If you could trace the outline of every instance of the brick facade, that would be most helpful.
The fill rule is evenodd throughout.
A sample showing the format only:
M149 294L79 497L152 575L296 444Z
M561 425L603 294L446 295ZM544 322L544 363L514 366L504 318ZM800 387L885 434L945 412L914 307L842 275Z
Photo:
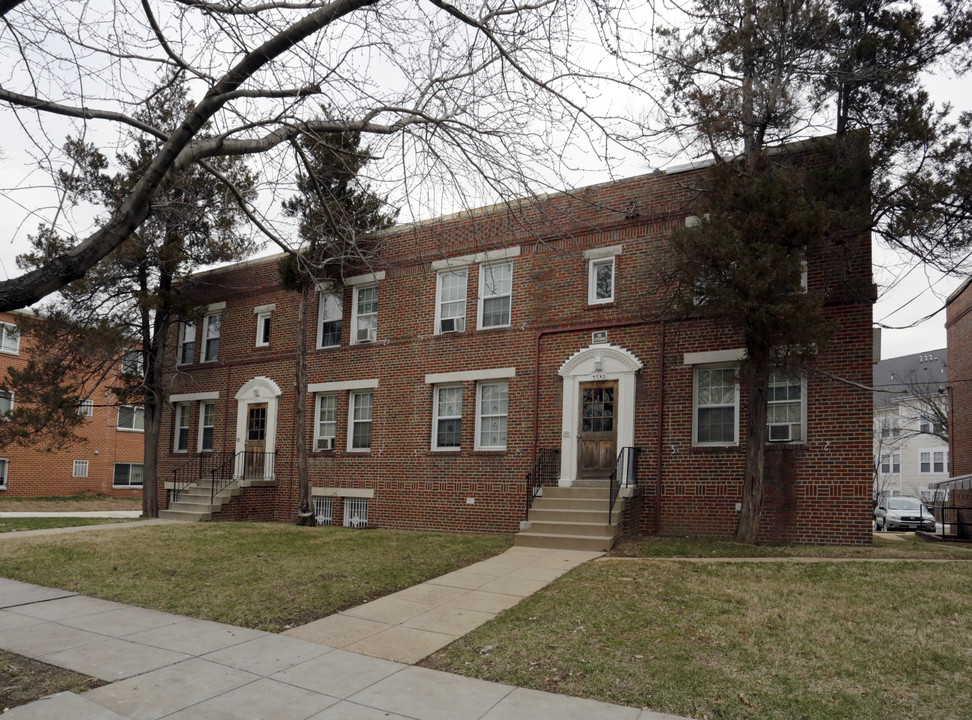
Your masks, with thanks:
M972 474L972 278L949 297L946 308L946 323L948 352L949 394L949 453L951 477L958 477Z
M219 358L201 363L198 344L191 363L177 365L178 328L173 329L165 364L170 406L163 411L160 445L160 507L166 507L165 484L199 446L201 403L215 403L214 450L242 450L249 408L266 401L276 426L265 441L276 449L273 488L248 488L221 513L222 519L294 519L297 505L295 441L308 445L310 476L316 492L332 494L334 522L340 522L347 495L368 493L368 525L392 528L515 533L525 515L525 477L539 448L562 449L561 483L577 479L578 392L590 382L617 382L617 446L640 447L640 492L624 520L631 531L730 536L735 528L744 460L746 393L738 397L738 442L726 447L693 446L693 364L739 350L743 342L713 320L671 317L664 300L668 284L666 237L686 219L699 170L633 178L517 206L504 206L396 228L381 235L381 267L371 268L380 288L375 342L352 344L355 281L345 283L340 347L317 349L319 315L316 295L308 311L308 424L295 428L293 387L298 295L280 289L275 258L256 260L201 274L186 288L221 315ZM825 293L835 335L806 381L806 442L770 446L767 458L768 488L760 537L767 541L862 544L870 543L872 410L871 395L835 378L868 386L872 359L870 249L866 236L836 240L809 261L809 291ZM478 329L480 278L486 265L505 256L513 266L510 319L501 327ZM436 333L437 273L446 267L467 269L465 332ZM477 450L478 394L482 385L508 384L506 448ZM433 449L435 387L461 387L460 441L458 450ZM350 402L356 392L372 392L373 414L370 451L349 450ZM336 397L334 450L315 451L315 395ZM614 258L614 299L590 303L590 263ZM179 402L189 408L187 451L175 452L174 420ZM257 346L258 313L271 312L271 341Z
M6 461L5 483L0 484L0 496L66 496L84 493L91 493L115 496L140 497L142 487L116 487L113 483L116 463L143 464L144 433L118 429L118 406L109 388L117 382L110 378L98 386L90 396L92 403L91 414L75 431L82 439L55 450L48 450L41 445L26 447L13 444L0 449L0 459ZM21 368L26 364L31 351L30 335L20 333L15 351L11 346L0 350L0 390L9 367ZM0 313L0 322L8 326L17 326L22 314L16 313ZM74 477L75 461L87 461L87 477ZM14 406L19 401L15 395Z

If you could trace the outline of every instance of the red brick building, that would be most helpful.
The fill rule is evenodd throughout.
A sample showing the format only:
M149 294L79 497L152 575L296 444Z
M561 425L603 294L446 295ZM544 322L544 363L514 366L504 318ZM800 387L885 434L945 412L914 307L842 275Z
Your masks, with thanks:
M276 257L250 261L195 276L191 290L208 308L203 320L174 329L166 365L169 410L163 415L160 464L160 507L181 466L198 476L214 469L193 454L273 453L264 460L235 460L243 489L214 513L215 519L295 519L298 499L295 442L306 443L318 516L336 523L455 531L516 532L526 515L526 482L537 457L552 459L552 483L566 488L603 483L619 461L619 477L637 485L626 490L623 523L628 531L731 536L738 520L748 398L735 377L743 342L717 321L672 316L664 300L669 285L666 238L688 218L698 169L640 176L517 205L505 205L395 228L381 235L381 264L317 293L306 321L308 344L308 423L296 428L294 420L294 375L298 296L280 289ZM870 244L867 236L835 239L808 261L807 290L824 294L835 337L817 361L822 373L775 379L761 536L766 541L864 544L871 542L871 394L840 380L869 385L872 359Z
M59 449L49 450L42 444L32 447L11 444L0 449L0 496L65 496L86 493L136 497L141 495L144 438L141 407L120 406L109 388L118 381L113 376L93 389L78 409L84 420L75 432L83 439ZM16 406L17 396L3 387L8 368L25 366L31 351L30 334L20 332L19 323L25 315L21 312L0 313L0 412L5 412Z

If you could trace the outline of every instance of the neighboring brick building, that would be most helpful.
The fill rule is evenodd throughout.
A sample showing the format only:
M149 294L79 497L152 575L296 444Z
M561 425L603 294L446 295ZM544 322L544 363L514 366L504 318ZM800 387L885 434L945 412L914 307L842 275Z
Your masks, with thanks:
M136 497L141 495L144 438L140 423L142 415L141 408L119 407L109 388L116 378L110 378L95 389L79 409L85 420L76 430L81 440L56 450L48 450L40 443L35 447L24 447L14 443L0 449L0 496L64 496L86 493ZM18 323L25 313L0 313L0 411L7 411L18 402L17 397L3 387L8 367L24 367L31 350L30 335L19 331Z
M745 444L747 397L734 378L743 343L720 323L696 318L673 318L663 302L669 282L666 237L686 219L700 170L684 170L599 185L521 205L505 205L395 228L381 235L381 265L345 281L343 288L319 290L308 318L308 426L294 426L294 366L298 295L280 289L276 257L250 261L195 276L191 288L209 308L200 323L174 328L165 362L169 409L163 415L160 444L160 507L166 507L165 486L194 453L274 452L257 476L216 517L293 521L298 503L295 441L306 443L318 515L384 527L454 531L515 532L525 516L525 478L540 450L560 451L557 478L564 487L607 476L622 448L639 448L638 487L625 505L627 530L731 537L737 522ZM808 291L823 294L835 336L817 360L822 373L776 382L774 442L767 450L767 490L761 532L762 540L862 544L871 542L872 408L870 392L872 358L870 241L862 236L833 238L808 264Z
M972 474L972 277L948 298L946 306L946 321L949 374L949 417L950 473L953 478Z

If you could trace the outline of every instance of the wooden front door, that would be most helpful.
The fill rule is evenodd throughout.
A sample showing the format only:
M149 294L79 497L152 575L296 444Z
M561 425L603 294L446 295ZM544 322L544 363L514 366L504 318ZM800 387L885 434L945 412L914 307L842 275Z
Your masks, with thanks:
M264 472L268 406L267 403L248 404L247 413L247 425L245 443L244 478L263 478Z
M617 433L616 414L617 380L580 383L580 417L578 439L578 478L608 478L614 467L617 453Z

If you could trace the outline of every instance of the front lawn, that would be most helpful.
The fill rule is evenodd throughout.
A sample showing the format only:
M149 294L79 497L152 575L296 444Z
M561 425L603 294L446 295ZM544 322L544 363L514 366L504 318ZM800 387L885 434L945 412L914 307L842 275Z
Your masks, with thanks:
M135 522L132 518L121 519L117 518L88 518L66 517L0 517L0 533L4 533L28 530L35 530L56 528L118 523L123 522Z
M303 624L446 573L508 549L511 537L346 529L330 527L304 528L278 523L201 523L154 526L42 537L4 539L0 556L0 576L79 592L92 596L205 619L276 632Z
M487 624L422 662L429 667L479 678L710 720L810 720L959 719L972 713L972 562L701 562L611 559L583 565Z

